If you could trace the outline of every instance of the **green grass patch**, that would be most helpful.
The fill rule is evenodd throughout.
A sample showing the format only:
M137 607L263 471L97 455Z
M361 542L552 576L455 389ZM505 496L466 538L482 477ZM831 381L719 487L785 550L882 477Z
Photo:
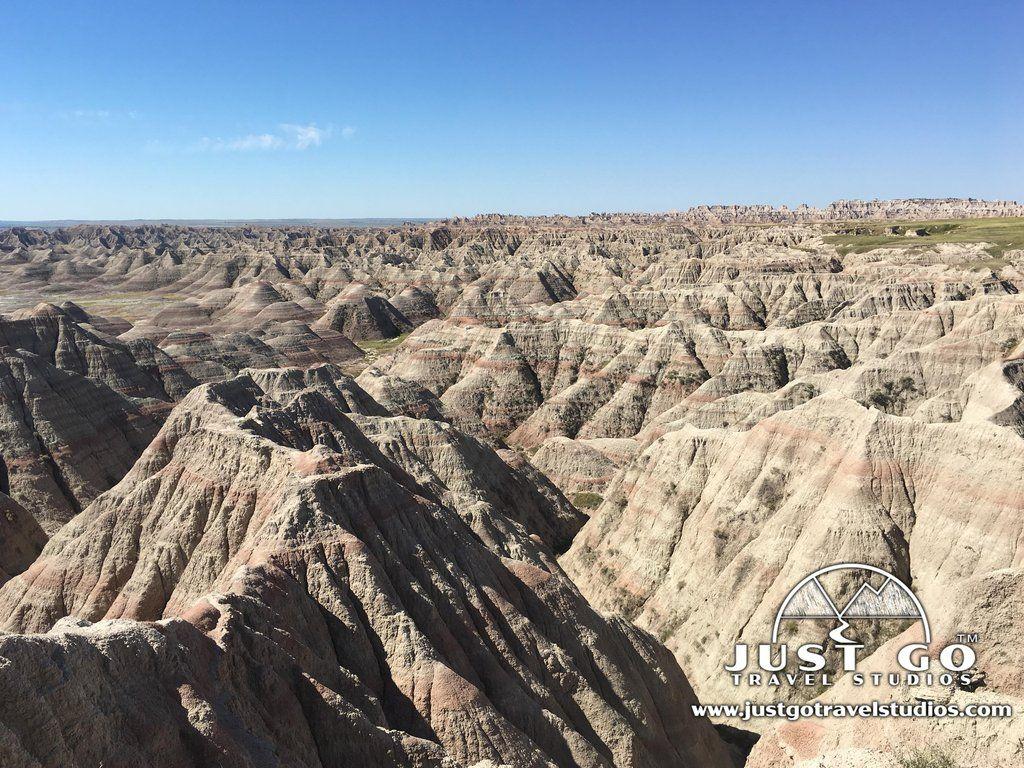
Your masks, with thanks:
M907 751L901 751L897 753L896 758L897 763L900 768L957 768L957 764L951 756L933 747L923 749L917 748Z
M409 332L395 337L387 339L371 340L361 340L355 342L358 347L372 359L388 354L400 346L409 335Z
M836 234L824 236L825 241L835 246L842 254L866 252L878 248L921 248L943 243L989 243L988 252L993 258L977 265L993 268L1004 266L1007 262L1003 257L1006 251L1024 248L1024 218L993 218L935 221L890 221L852 222L838 226ZM921 236L907 237L905 231L924 231Z
M580 492L575 494L572 499L573 504L580 509L596 509L603 501L603 497L598 494L590 492Z

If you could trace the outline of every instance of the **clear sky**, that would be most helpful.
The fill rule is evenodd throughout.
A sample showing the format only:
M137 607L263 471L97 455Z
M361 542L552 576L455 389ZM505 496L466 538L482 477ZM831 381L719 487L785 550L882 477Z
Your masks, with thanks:
M958 196L1024 199L1024 1L616 2L146 2L11 1L3 5L3 52L0 61L0 219L440 216L494 211L532 213L676 209L703 202L823 203L842 197Z

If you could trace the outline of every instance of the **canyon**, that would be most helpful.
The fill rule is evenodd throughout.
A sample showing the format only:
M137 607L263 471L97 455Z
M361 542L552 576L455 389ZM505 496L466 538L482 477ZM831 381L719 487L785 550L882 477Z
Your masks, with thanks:
M924 744L966 765L1012 766L1024 759L1021 719L710 720L693 712L697 703L915 701L1024 705L1024 298L1024 206L995 200L839 201L826 207L702 206L677 213L531 217L493 215L381 227L143 224L0 228L0 681L0 764L14 766L462 766L895 768L906 744ZM828 688L737 686L724 669L738 643L767 643L779 605L800 579L824 565L867 562L900 578L927 608L935 653L965 631L978 634L976 683L860 689L842 674ZM917 627L876 624L866 630L864 669L886 671L897 647L919 640ZM793 621L789 643L825 642L820 624ZM838 576L832 591L849 598L861 584Z

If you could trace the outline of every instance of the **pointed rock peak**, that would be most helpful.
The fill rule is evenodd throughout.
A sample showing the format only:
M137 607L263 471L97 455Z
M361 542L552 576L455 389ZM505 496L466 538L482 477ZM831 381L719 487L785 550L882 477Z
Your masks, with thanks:
M264 280L257 280L243 286L238 293L239 297L245 297L249 299L263 300L270 303L284 300L282 296L272 284Z
M373 296L369 286L361 282L352 282L336 297L334 301L339 303L346 302L352 302L364 300Z
M849 618L859 617L916 618L920 617L920 611L903 586L891 579L887 579L884 585L877 590L866 581L843 610L844 617Z
M812 579L805 584L792 596L783 614L784 618L834 618L837 613L830 599L825 593L817 579Z
M60 317L66 314L61 308L54 304L49 302L41 302L33 307L29 314L31 317Z
M59 310L71 317L78 322L90 322L90 315L79 305L69 300L66 300L60 304Z
M487 357L490 359L506 359L512 357L516 359L522 359L523 355L516 342L512 334L506 330L502 330L495 340Z

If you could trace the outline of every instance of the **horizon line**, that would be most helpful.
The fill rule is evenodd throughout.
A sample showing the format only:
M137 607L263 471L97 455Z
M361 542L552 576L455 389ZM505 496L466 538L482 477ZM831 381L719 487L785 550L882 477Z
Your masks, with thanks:
M238 217L115 217L81 218L71 217L0 219L0 228L27 227L63 227L83 225L138 225L143 224L197 226L316 224L344 224L371 223L385 225L411 224L494 217L524 218L562 218L575 219L591 217L638 216L683 216L698 212L746 209L792 213L808 211L825 211L844 204L912 203L925 204L968 202L1010 207L1022 207L1015 199L992 199L970 196L966 197L941 197L839 198L822 205L803 203L792 205L784 203L698 203L685 208L673 208L658 210L622 210L592 211L585 213L519 213L492 211L434 216L356 216L346 217L324 216Z

